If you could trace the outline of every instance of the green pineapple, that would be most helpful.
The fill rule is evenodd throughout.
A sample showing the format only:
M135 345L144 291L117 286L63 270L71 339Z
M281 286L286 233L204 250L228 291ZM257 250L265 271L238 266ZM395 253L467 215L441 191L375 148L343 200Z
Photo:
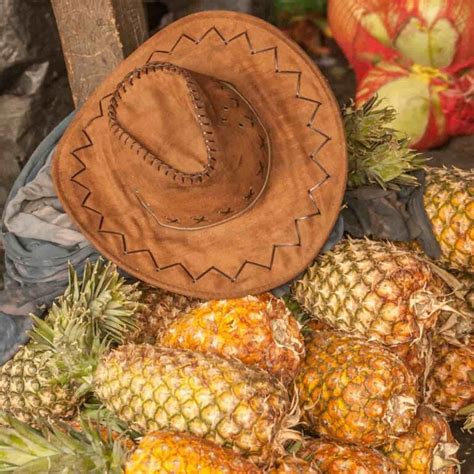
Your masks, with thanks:
M257 463L266 463L283 450L283 442L299 435L290 428L299 421L299 409L292 405L288 392L283 385L265 371L246 366L237 360L224 359L219 356L157 346L128 344L113 350L100 361L94 380L96 397L116 416L138 432L143 433L160 430L167 430L199 436L247 456Z
M133 285L127 285L124 279L119 276L114 266L98 260L95 264L87 263L81 282L73 268L69 269L69 285L64 295L56 300L44 321L34 316L35 326L31 334L32 340L17 352L13 358L0 368L0 410L10 413L22 421L34 424L36 417L51 418L69 418L73 416L89 388L89 375L94 372L98 360L106 351L110 344L122 342L125 335L134 328L132 317L138 306L139 293Z

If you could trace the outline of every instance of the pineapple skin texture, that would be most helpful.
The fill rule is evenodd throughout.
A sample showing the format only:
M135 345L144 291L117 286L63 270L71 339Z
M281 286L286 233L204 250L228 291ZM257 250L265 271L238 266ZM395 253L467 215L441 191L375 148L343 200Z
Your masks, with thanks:
M163 432L151 432L145 436L126 464L125 474L147 474L151 473L170 474L260 474L262 471L249 461L231 450L223 448L209 441L184 433Z
M257 297L249 296L244 298L215 301L204 303L171 324L164 333L160 343L168 347L187 349L193 351L216 354L228 358L236 358L248 365L253 365L269 372L287 385L294 379L304 353L304 345L298 324L286 307L283 301L276 298L269 294L264 294Z
M467 341L467 345L454 346L446 342L442 341L434 345L433 355L434 363L427 380L427 402L433 405L448 417L454 416L458 410L474 402L474 336L470 336Z
M314 334L306 346L307 354L296 380L301 405L310 429L322 436L349 443L376 446L386 443L388 438L406 430L416 412L416 383L413 374L397 356L381 345L332 331L321 331Z
M178 432L188 432L233 449L257 462L266 462L273 454L273 445L281 432L285 418L290 410L289 396L283 385L263 371L250 368L237 361L227 360L214 355L195 353L189 351L146 345L127 345L110 352L100 363L95 378L96 394L106 407L137 431L145 433L152 431L167 430Z
M330 474L346 473L351 474L398 474L397 468L390 460L374 449L340 444L324 440L314 440L306 443L304 449L297 454L304 458L308 458L312 459L314 464L320 468L322 472Z
M52 383L53 376L47 366L48 362L55 356L51 351L35 351L23 346L9 361L0 368L0 410L9 413L24 422L33 426L38 417L49 419L66 419L76 414L79 401L75 395L75 387L69 384L63 386Z
M386 456L393 461L399 470L400 474L430 474L434 472L441 474L455 474L457 470L455 456L458 446L445 419L428 407L420 406L408 432L400 435L397 439L382 448ZM442 464L447 463L445 467L436 466L435 456L439 456Z
M474 272L474 170L462 170L455 168L429 168L426 178L426 185L423 198L425 208L432 225L433 232L441 248L442 254L440 261L450 269L470 272Z
M270 469L266 474L319 474L322 472L317 466L314 462L308 462L303 459L288 455L281 459L276 462L275 466Z
M331 251L320 256L293 288L295 299L310 313L333 328L375 340L389 346L411 342L436 324L438 313L425 305L412 305L419 298L432 303L443 294L444 285L432 272L429 266L412 253L398 248L386 242L348 239L340 243Z
M128 342L138 344L144 343L149 344L156 344L164 330L181 315L190 312L199 302L199 300L170 292L157 288L142 285L138 288L141 291L140 306L133 317L137 325L137 330L128 338Z

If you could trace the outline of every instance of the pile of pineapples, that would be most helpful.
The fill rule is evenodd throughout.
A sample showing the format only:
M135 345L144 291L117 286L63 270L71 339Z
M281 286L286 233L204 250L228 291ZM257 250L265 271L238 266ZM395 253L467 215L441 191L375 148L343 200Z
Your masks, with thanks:
M443 253L441 268L425 258L418 249L384 242L346 238L332 250L318 257L283 300L267 294L236 299L204 302L126 281L109 262L88 263L81 279L71 268L69 287L49 310L44 320L35 317L31 341L0 369L0 472L29 473L307 473L427 473L448 474L458 471L457 446L447 421L460 414L470 415L465 426L471 429L474 398L474 246L474 172L429 169L424 204ZM353 167L351 176L359 183L378 181L401 184L412 178L404 172L416 163L403 141L384 131L383 147L408 164L387 179L370 162L381 143L378 111L346 111L346 129L358 138L351 142L367 162Z

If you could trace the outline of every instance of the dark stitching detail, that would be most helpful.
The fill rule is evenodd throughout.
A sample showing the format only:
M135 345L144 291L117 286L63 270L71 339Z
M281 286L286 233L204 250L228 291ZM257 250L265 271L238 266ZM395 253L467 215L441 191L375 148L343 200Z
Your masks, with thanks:
M191 218L197 223L198 224L199 224L206 221L206 217L204 216L196 216Z
M251 200L255 193L253 187L251 187L248 193L244 196L244 200L249 201Z
M321 150L332 138L313 126L320 106L322 105L320 101L306 97L300 96L301 79L302 73L298 71L280 71L278 59L278 47L266 48L258 51L254 50L247 31L240 33L226 41L216 27L212 27L197 41L186 34L181 35L169 51L156 50L152 52L147 62L148 64L155 53L161 53L171 55L183 38L198 44L213 29L226 45L239 38L244 37L252 54L256 54L273 51L273 55L276 73L285 74L293 74L297 75L296 90L296 98L316 104L315 108L308 123L308 127L326 139L308 156L320 169L325 175L323 179L312 186L307 192L310 200L315 209L313 213L294 219L296 238L296 242L280 244L273 244L271 259L268 265L253 261L245 260L234 276L229 275L216 267L212 266L196 277L181 263L177 263L162 267L159 266L152 252L148 249L135 250L131 251L127 249L125 236L123 233L103 230L103 225L106 218L98 211L89 207L85 208L101 215L98 232L120 236L125 255L137 253L147 253L153 263L157 272L176 267L179 267L186 273L194 284L213 270L233 282L236 281L246 266L251 265L266 269L271 270L274 263L277 249L287 247L301 247L302 243L299 226L302 221L310 219L321 214L314 197L313 192L320 188L331 176L319 162L316 157ZM87 169L75 152L94 146L85 129L95 120L104 116L101 102L113 94L108 94L99 101L100 113L89 121L82 131L89 143L73 150L71 154L83 167L69 179L89 192L83 201L84 205L91 193L90 189L74 179ZM264 147L266 141L261 137ZM231 212L230 209L223 212Z
M261 175L263 176L265 168L265 166L263 162L261 161L259 161L259 169L257 173L257 176Z
M185 80L195 109L204 109L200 88L189 73L189 72L174 65L169 63L149 63L141 68L137 68L127 75L117 87L109 104L108 111L109 125L115 135L119 131L118 139L126 145L130 142L129 146L132 151L135 147L137 156L147 157L151 165L155 165L158 171L163 169L166 176L170 175L174 181L179 177L183 183L188 179L191 184L197 181L202 182L203 177L209 177L209 170L212 170L211 163L216 158L211 154L217 152L216 148L212 150L206 143L207 153L207 164L206 169L199 173L184 173L172 167L150 152L134 137L127 131L122 126L117 118L117 109L119 105L120 88L125 91L125 84L127 83L133 86L133 78L140 78L140 73L144 71L149 72L168 71L182 76ZM213 134L207 114L198 114L201 131L205 141L207 136Z
M234 212L229 206L227 209L223 210L219 210L218 213L224 215L228 215Z

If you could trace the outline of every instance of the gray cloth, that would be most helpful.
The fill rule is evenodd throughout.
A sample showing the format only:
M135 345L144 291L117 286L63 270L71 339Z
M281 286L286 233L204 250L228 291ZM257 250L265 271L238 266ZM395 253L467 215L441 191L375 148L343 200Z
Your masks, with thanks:
M53 188L49 169L51 154L73 116L72 113L58 125L43 141L35 151L15 182L10 192L4 212L1 238L5 249L5 288L0 293L0 365L12 357L19 347L28 340L27 332L31 327L31 320L28 315L31 311L41 316L42 308L51 304L54 298L63 292L67 284L67 265L70 261L80 273L86 260L97 258L98 254L77 230L62 209Z
M55 193L50 171L53 152L51 150L45 163L36 176L17 191L16 195L12 196L5 209L3 220L4 229L17 237L41 240L68 247L76 246L83 247L89 245L87 241L64 211Z
M425 178L425 173L421 171L415 173L420 185L416 187L403 185L399 191L385 190L376 185L361 186L359 189L346 191L345 200L347 206L342 213L344 220L345 231L353 237L360 238L366 236L376 239L396 241L406 241L417 240L427 255L435 260L441 256L441 250L434 236L430 221L423 206L423 194Z

